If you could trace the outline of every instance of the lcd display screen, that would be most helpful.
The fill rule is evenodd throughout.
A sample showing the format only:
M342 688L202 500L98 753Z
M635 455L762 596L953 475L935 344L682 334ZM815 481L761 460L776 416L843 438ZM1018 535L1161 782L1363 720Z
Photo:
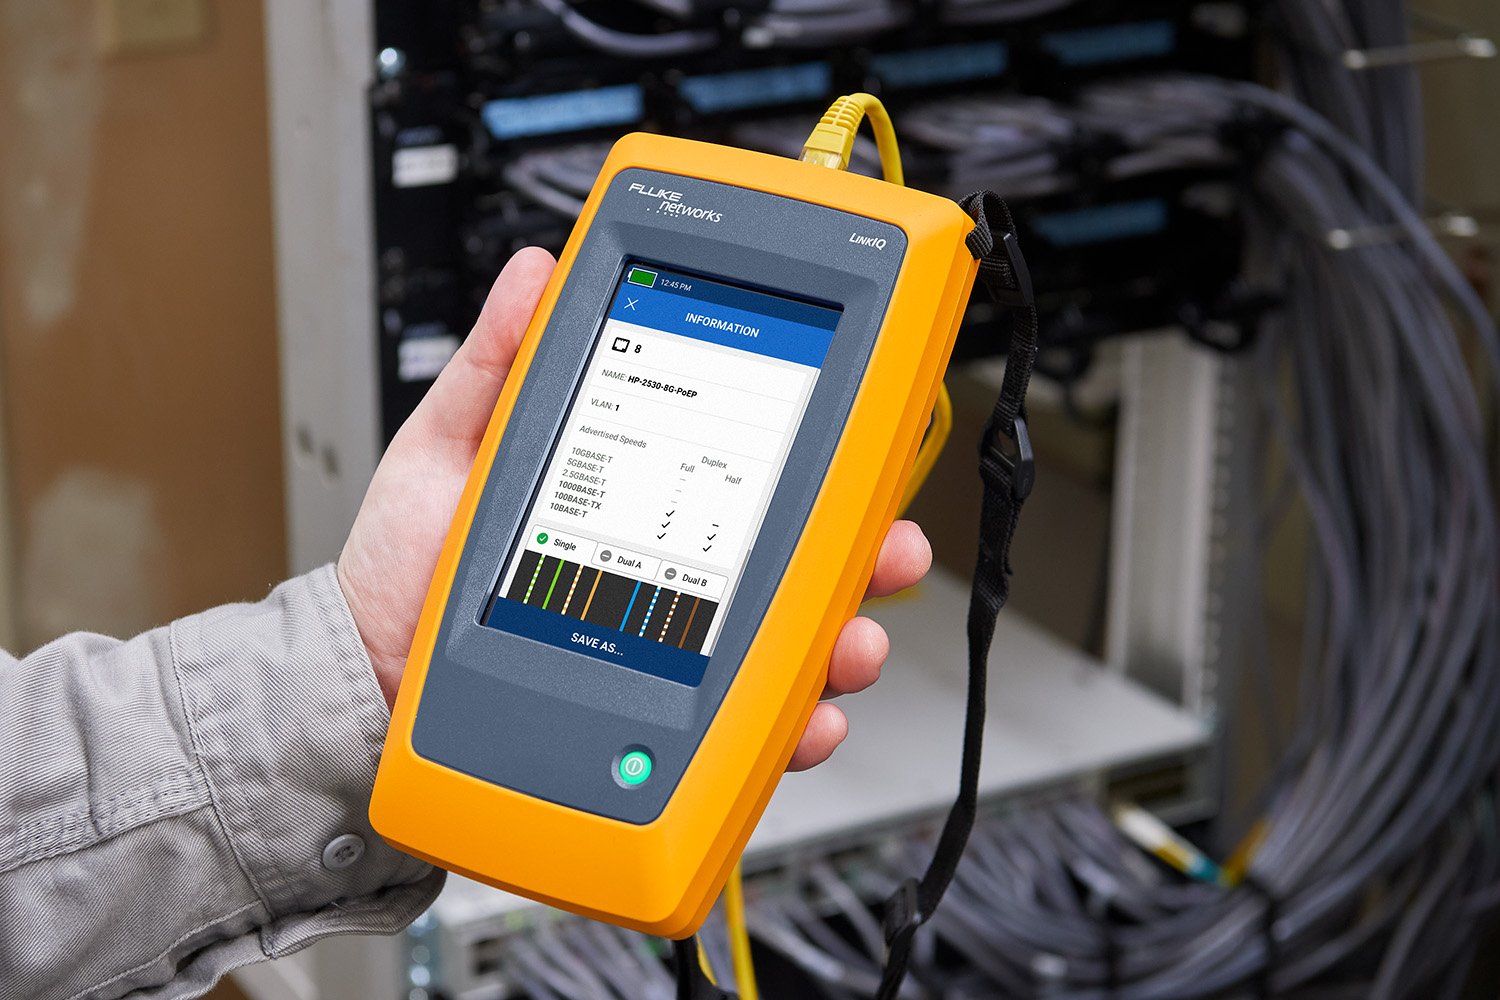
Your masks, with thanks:
M487 626L686 684L700 682L792 447L842 313L840 308L640 263L625 267L528 511L480 620Z

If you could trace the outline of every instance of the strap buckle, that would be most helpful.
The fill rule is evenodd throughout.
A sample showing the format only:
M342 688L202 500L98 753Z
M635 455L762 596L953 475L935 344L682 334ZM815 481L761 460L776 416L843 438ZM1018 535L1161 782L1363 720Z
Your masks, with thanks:
M889 951L893 954L904 954L910 946L911 940L923 921L919 905L919 884L917 878L906 878L886 902L882 919L885 937Z
M991 282L990 291L996 304L1015 309L1028 309L1035 306L1033 283L1029 268L1015 232L1007 231L1002 234L998 248L1003 255L1014 281L1015 288L1002 288Z
M1006 493L1014 500L1021 501L1028 497L1035 483L1035 456L1027 422L1023 416L1016 415L1010 433L1001 426L999 420L992 416L984 428L979 447L981 475L985 478L987 487Z
M978 211L975 228L967 235L965 242L972 255L980 261L981 277L996 304L1010 309L1028 309L1034 307L1035 302L1032 278L1016 233L1012 228L997 234L991 227L983 210L984 200L978 200ZM1004 271L1005 282L993 280L994 271ZM998 250L1004 264L992 260L992 256ZM964 200L966 205L976 196ZM1000 243L996 247L996 235Z

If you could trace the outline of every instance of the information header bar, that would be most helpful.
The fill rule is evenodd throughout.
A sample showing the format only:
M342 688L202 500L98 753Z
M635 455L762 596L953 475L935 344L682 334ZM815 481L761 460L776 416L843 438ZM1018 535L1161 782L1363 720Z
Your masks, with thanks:
M609 312L608 318L814 368L821 368L842 314L841 310L640 265L629 265Z

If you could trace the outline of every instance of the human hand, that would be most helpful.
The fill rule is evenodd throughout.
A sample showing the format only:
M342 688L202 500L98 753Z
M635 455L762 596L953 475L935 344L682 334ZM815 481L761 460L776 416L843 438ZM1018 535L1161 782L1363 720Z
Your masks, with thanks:
M393 705L428 587L461 494L503 384L555 263L546 252L532 247L515 255L497 278L474 329L393 440L376 471L339 560L336 573L388 705ZM844 626L831 655L825 698L860 691L876 681L889 649L885 631L871 619L856 617ZM917 525L903 521L895 523L884 541L866 596L886 596L916 584L931 566L931 550ZM807 769L827 759L847 734L847 720L839 708L825 701L816 707L788 769Z

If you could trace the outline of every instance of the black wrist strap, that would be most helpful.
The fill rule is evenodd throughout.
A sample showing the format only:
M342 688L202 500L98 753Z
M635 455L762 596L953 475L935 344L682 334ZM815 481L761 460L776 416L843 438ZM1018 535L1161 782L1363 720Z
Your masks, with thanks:
M1010 348L1001 391L979 442L979 468L983 489L977 556L967 620L969 673L959 793L942 829L932 860L920 880L908 878L887 903L884 915L888 959L875 1000L895 1000L904 981L916 930L932 916L951 882L975 821L986 696L988 657L998 613L1007 600L1010 573L1009 550L1022 504L1034 484L1034 457L1025 417L1025 398L1037 352L1038 322L1029 272L1017 242L1013 218L1003 200L987 190L966 197L961 204L977 223L967 239L968 249L980 261L979 276L1010 329Z
M1000 197L989 191L972 194L959 203L977 222L965 242L980 264L978 277L998 307L1010 334L1008 360L1001 391L979 442L979 467L983 490L977 558L968 613L969 676L959 794L943 826L932 861L921 879L907 879L887 903L884 914L888 962L875 1000L895 1000L904 981L916 930L930 918L952 880L975 820L985 707L988 656L998 614L1007 599L1010 572L1009 551L1021 507L1034 482L1034 457L1025 417L1025 396L1036 358L1038 325L1030 276L1018 244L1012 215ZM675 944L679 1000L698 1000L726 995L711 986L699 969L692 941Z

